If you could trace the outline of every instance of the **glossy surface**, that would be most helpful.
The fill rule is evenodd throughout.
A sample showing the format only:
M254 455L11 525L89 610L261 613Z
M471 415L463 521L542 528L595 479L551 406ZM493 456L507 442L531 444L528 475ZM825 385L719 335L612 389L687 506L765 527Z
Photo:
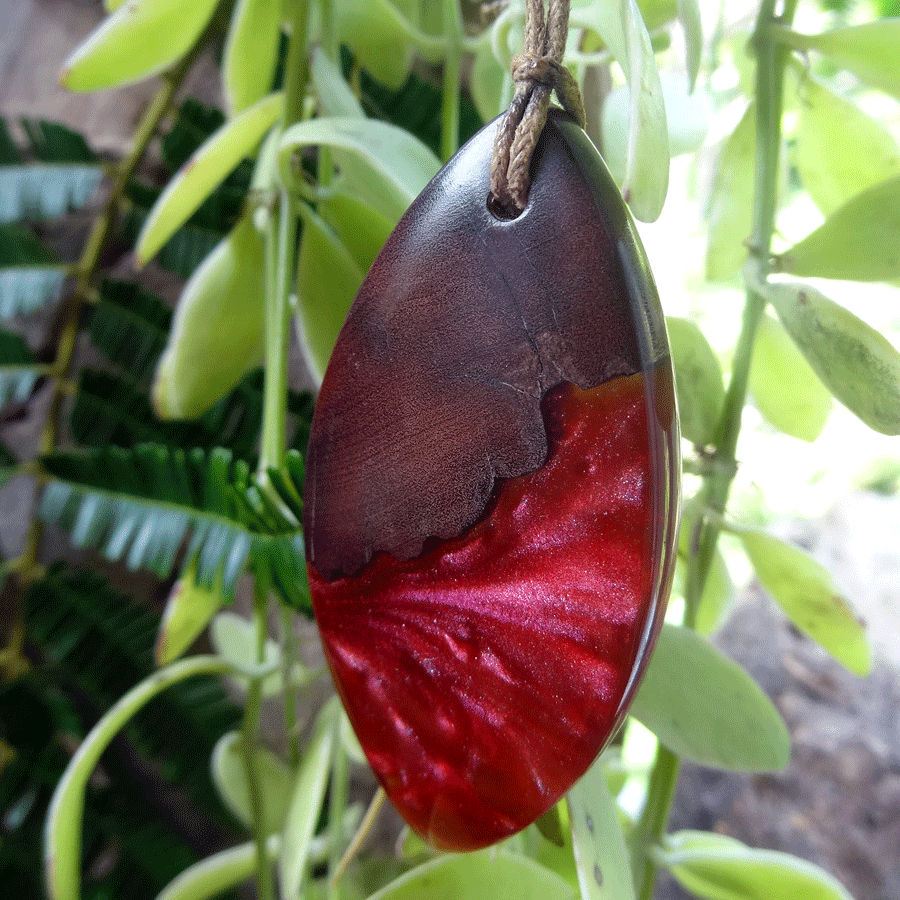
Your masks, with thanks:
M333 676L363 748L394 804L418 833L439 847L466 851L493 843L529 824L557 800L588 767L625 713L660 624L671 577L678 504L678 431L668 350L659 302L627 212L594 147L573 122L558 116L547 124L535 157L529 206L515 221L496 221L487 209L488 169L495 124L488 125L436 176L399 223L360 289L329 363L313 422L307 461L304 520L312 601Z

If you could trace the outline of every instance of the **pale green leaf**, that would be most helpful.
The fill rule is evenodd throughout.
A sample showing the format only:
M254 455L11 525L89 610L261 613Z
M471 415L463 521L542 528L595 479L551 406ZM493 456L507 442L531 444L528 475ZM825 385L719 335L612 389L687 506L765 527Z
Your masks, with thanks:
M629 858L620 824L616 802L609 791L604 766L599 758L568 793L568 804L576 866L582 900L633 900L635 895Z
M321 710L313 736L306 749L295 780L282 837L282 852L278 865L281 900L292 900L300 896L307 869L315 827L319 819L329 775L332 750L338 729L340 705L334 698Z
M861 80L891 95L900 99L900 67L897 62L900 51L900 18L886 18L857 25L841 27L811 35L801 34L786 28L778 28L775 33L780 41L801 51L816 50L829 58L832 63L851 72Z
M575 900L576 894L572 886L557 875L528 858L502 849L459 855L445 855L415 868L371 896L370 900L486 900Z
M167 665L182 655L196 640L226 600L225 594L220 587L202 585L197 582L195 565L190 565L178 579L170 592L160 624L155 647L155 658L158 666Z
M152 391L154 409L162 419L197 418L235 386L247 372L259 364L263 354L264 308L264 242L249 213L241 219L232 231L198 267L182 291L167 344L158 364Z
M341 192L337 192L319 205L320 216L329 224L361 270L367 272L392 231L394 223L355 197Z
M779 771L789 762L790 744L787 728L772 703L743 669L717 651L702 637L687 629L664 624L655 650L631 708L630 713L649 729L672 751L697 763L737 771Z
M191 49L205 28L218 4L218 0L193 0L189 4L179 0L126 0L74 52L63 65L59 78L63 86L74 91L91 91L124 85L157 74L175 63Z
M629 126L626 139L624 134L617 135L617 141L625 144L625 165L619 181L623 196L637 219L650 222L658 218L663 206L668 187L669 167L669 145L665 106L660 78L646 25L634 0L623 0L616 4L596 0L589 6L572 10L570 25L598 33L620 66L629 86Z
M900 172L900 147L891 132L880 122L865 113L849 99L833 91L822 82L807 74L799 85L800 104L795 149L795 159L803 184L821 211L828 216L857 194Z
M332 117L348 117L365 118L365 113L360 103L338 68L329 58L321 47L315 47L312 53L310 71L310 76L320 103L325 114Z
M900 279L900 241L896 238L900 232L900 175L895 175L853 197L829 216L823 224L776 259L776 268L781 271L801 276L868 281Z
M871 651L864 626L847 601L836 588L830 575L821 565L806 553L763 532L741 529L738 533L761 583L778 603L793 623L851 671L859 675L869 674L872 664Z
M696 612L695 628L700 635L710 635L718 628L736 596L736 589L720 550L715 550Z
M761 320L754 347L749 379L749 385L758 409L767 421L786 434L810 442L815 441L826 425L832 406L832 395L815 373L779 321L765 315Z
M696 324L684 318L667 317L666 322L676 380L676 387L682 435L696 445L705 446L712 442L715 429L720 418L724 401L724 390L721 366L717 357L702 332Z
M282 139L282 154L291 155L308 146L326 146L335 151L335 160L343 171L342 160L348 158L358 164L344 175L350 191L389 220L395 223L440 167L440 162L430 149L407 131L381 121L342 116L325 118L298 123L287 130Z
M141 230L135 250L138 261L143 264L155 255L237 165L244 158L251 155L269 129L277 119L282 109L282 94L271 94L222 125L193 155L169 183L152 208Z
M475 56L470 84L471 97L478 113L484 121L490 121L503 111L502 97L507 74L495 57L489 44L485 43L479 48Z
M126 693L100 720L81 743L56 787L48 809L45 827L45 844L44 859L46 892L50 900L76 900L80 897L81 865L81 829L87 783L103 752L134 715L154 697L169 687L187 678L199 675L222 674L229 670L228 663L216 657L200 656L181 661L152 675Z
M364 276L364 270L360 268L348 250L329 226L310 209L303 213L303 228L297 274L297 302L296 313L297 333L306 364L315 380L320 384L340 330Z
M884 434L900 434L900 354L884 336L848 311L811 287L796 283L769 283L763 290L776 310L784 326L818 376L833 395L871 428Z
M751 233L754 183L754 160L756 135L755 108L751 102L735 129L726 141L720 154L707 214L708 232L705 264L706 278L711 281L727 280L740 269L747 257L747 241Z
M158 896L156 900L212 900L254 875L257 866L256 841L247 843L213 854L190 866L169 883ZM266 842L266 854L270 864L276 860L282 843L279 835L270 835Z
M240 733L233 731L223 735L216 744L211 757L211 768L212 780L226 808L247 828L253 830L253 820L250 789L247 779L247 772L243 740ZM293 777L289 768L277 757L264 747L253 746L251 750L253 757L255 774L260 795L264 835L271 835L279 832L285 820L293 786Z
M271 89L275 72L279 47L281 8L281 0L238 0L233 11L224 51L222 67L223 90L226 103L231 115L239 114L266 96Z
M817 900L853 900L846 888L831 875L813 864L785 853L750 848L726 836L691 832L683 839L678 832L667 840L658 855L661 862L684 888L703 900Z
M403 85L411 65L413 48L411 40L414 31L409 22L394 5L386 0L334 0L335 25L340 41L348 45L361 65L377 80L395 90Z
M702 21L699 0L678 0L678 15L685 37L685 57L688 75L689 91L695 90L696 82L701 62L703 45Z
M274 670L262 680L262 693L264 697L276 696L283 691L283 679L281 669L276 667L280 658L280 650L274 640L266 639L262 660L258 657L256 629L254 623L230 611L222 611L212 619L210 630L210 640L218 655L227 660L236 670L251 672L260 667Z

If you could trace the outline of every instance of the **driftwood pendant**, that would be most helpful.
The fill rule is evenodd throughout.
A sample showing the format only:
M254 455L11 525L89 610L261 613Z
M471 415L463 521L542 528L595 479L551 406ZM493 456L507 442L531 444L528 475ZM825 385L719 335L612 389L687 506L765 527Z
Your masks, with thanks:
M551 114L534 155L529 206L515 221L498 220L488 210L489 166L496 123L488 124L438 173L403 217L369 272L343 326L319 396L308 449L304 522L313 605L333 678L369 762L398 810L421 836L442 849L471 850L493 843L526 826L550 808L588 768L624 716L662 621L673 568L679 492L679 437L668 344L656 290L628 213L598 153L582 130L563 114Z

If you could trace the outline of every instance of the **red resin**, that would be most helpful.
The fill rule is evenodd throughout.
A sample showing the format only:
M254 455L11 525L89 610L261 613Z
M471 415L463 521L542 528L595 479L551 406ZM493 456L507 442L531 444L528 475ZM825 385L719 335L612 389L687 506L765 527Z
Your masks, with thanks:
M624 713L623 701L633 688L632 675L644 660L661 616L659 598L669 574L664 552L666 509L666 423L659 425L656 409L649 418L644 376L634 375L585 391L566 383L547 394L542 405L548 436L548 460L538 471L500 483L484 516L458 538L427 547L421 557L402 562L380 553L356 576L325 582L310 564L309 575L317 622L339 693L370 763L396 807L419 834L440 848L473 851L522 829L554 804L591 764Z

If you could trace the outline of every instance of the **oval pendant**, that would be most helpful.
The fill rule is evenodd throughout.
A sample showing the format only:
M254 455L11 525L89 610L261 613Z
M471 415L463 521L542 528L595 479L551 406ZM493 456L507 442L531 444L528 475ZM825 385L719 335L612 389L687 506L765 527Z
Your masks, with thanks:
M317 404L308 448L304 520L308 570L315 614L336 686L369 762L397 809L421 837L444 849L472 851L524 828L551 807L589 767L624 716L662 621L673 568L679 501L679 433L664 318L642 248L617 189L589 138L566 115L552 112L534 154L529 204L516 220L497 220L488 209L489 169L496 122L487 125L440 171L407 211L373 265L349 313L328 367Z

